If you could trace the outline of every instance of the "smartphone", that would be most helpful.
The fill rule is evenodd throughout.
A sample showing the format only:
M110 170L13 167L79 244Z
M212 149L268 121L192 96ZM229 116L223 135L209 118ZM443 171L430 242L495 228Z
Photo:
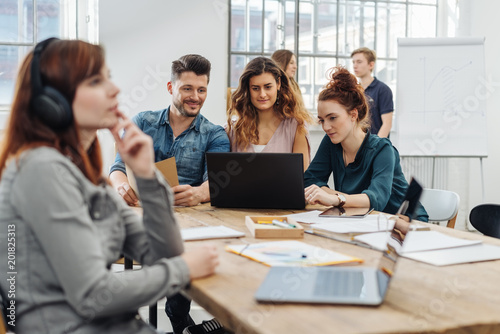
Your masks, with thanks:
M319 214L320 217L332 217L353 218L362 218L364 217L373 211L373 208L347 208L333 207L326 210Z

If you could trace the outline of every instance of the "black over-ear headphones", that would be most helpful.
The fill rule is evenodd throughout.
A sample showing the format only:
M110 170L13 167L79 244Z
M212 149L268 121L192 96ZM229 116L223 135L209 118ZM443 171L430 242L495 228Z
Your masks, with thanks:
M33 113L39 117L44 124L55 130L61 130L68 127L72 123L73 115L71 105L67 99L56 89L50 86L44 86L43 80L40 70L40 61L41 55L45 48L52 42L59 39L55 38L49 38L37 44L34 49L31 70L32 92L32 98L30 103Z

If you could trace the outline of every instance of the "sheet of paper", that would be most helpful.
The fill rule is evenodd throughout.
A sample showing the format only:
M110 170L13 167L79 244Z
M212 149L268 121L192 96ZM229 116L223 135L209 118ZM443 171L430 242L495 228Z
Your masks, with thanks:
M226 246L226 250L242 256L247 257L255 261L271 266L319 266L353 262L363 262L363 260L340 253L314 246L299 241L287 240L285 241L278 241L241 245L230 245Z
M293 219L298 222L306 224L311 224L318 223L320 219L319 215L322 211L318 210L314 210L312 211L308 211L300 213L287 215L287 217L289 217ZM320 218L323 219L325 218Z
M500 247L483 243L479 244L467 246L419 252L407 253L402 256L418 261L437 266L442 266L466 263L494 260L500 259Z
M346 218L321 218L321 223L312 224L310 227L314 229L319 229L334 233L369 233L381 231L392 230L394 224L394 220L388 220L385 215L370 215L360 219Z
M410 231L406 240L402 251L404 256L416 252L420 252L441 249L446 249L480 244L481 240L470 240L453 237L447 235L436 231ZM370 233L359 235L354 237L354 240L367 244L376 249L382 250L386 250L387 239L390 232L378 232L376 233Z
M410 231L407 236L407 240L404 245L403 249L403 253L407 254L407 253L424 251L450 248L466 246L477 244L481 243L481 240L470 240L453 237L436 231Z
M184 241L201 240L209 239L226 238L231 238L244 237L245 233L241 232L225 226L221 225L219 226L210 226L196 227L184 229L181 230L181 235Z

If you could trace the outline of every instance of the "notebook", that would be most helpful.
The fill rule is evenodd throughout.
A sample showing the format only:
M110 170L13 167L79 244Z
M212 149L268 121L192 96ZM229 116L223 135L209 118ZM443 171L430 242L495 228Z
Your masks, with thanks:
M260 302L281 303L281 302L306 303L348 304L363 305L380 305L383 301L405 240L405 236L395 225L387 239L387 250L382 252L382 256L377 267L272 267L264 281L260 286L255 295L256 300ZM402 212L411 216L415 208L414 201L418 203L419 193L417 188L422 187L413 179L410 185L411 195L407 190L407 194Z
M224 208L257 208L264 209L268 208L281 209L305 209L303 174L303 156L299 153L232 153L208 152L206 155L211 205Z
M360 263L364 260L326 249L307 244L303 242L292 240L286 240L282 241L275 241L251 244L233 245L226 246L225 250L245 257L268 266L323 266L340 264L345 263Z

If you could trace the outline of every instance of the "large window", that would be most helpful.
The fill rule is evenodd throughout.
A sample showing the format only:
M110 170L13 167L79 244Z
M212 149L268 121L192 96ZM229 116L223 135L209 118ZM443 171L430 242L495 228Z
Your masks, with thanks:
M13 95L18 66L27 53L33 48L36 43L49 37L76 38L84 39L90 42L97 42L98 33L97 28L97 21L98 0L0 0L0 129L2 129Z
M363 1L347 0L230 0L230 11L229 28L230 34L229 53L230 57L228 82L231 87L236 87L244 67L249 60L257 56L271 56L275 50L285 48L294 52L298 57L297 79L307 108L312 111L316 110L317 95L326 82L326 71L339 63L352 70L350 55L354 49L365 46L375 50L378 57L374 73L379 79L387 84L395 91L396 79L397 37L436 37L438 0L416 0L412 1L382 0Z

